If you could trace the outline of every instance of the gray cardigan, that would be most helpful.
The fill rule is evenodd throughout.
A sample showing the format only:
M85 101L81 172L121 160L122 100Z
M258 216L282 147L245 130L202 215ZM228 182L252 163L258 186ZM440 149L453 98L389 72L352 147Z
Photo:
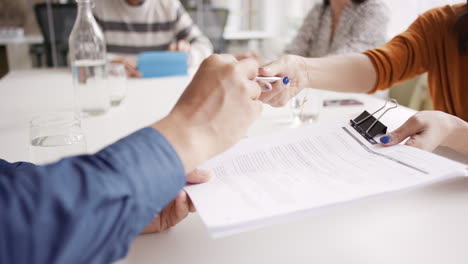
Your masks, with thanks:
M382 0L368 0L361 4L356 4L351 2L345 7L336 30L335 35L333 40L331 40L332 24L332 11L330 6L324 6L323 3L315 5L305 19L297 35L291 43L286 48L285 53L298 55L306 57L321 57L329 55L357 52L362 52L368 49L378 47L386 42L387 25L389 20L389 10Z

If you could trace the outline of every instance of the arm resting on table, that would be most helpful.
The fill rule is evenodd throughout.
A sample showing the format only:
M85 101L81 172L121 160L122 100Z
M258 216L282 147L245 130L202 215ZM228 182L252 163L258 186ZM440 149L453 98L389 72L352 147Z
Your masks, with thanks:
M37 166L27 163L10 164L0 159L0 263L110 263L124 257L131 242L138 234L166 204L173 200L185 184L185 170L177 154L166 139L157 131L151 128L145 128L125 138L94 155L68 158L46 166Z

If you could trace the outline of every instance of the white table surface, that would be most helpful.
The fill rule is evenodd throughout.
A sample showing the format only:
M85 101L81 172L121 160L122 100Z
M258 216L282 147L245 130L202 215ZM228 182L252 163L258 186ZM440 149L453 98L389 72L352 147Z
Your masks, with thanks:
M327 263L464 263L468 263L468 179L458 179L412 190L317 211L308 216L283 223L215 240L211 239L197 214L192 214L177 226L163 233L140 236L133 244L127 258L118 263L123 264L166 263ZM12 72L0 81L0 157L12 161L29 160L28 137L28 119L43 112L70 109L72 89L71 74L66 70ZM151 123L167 114L190 79L180 77L162 79L130 80L128 95L122 106L113 109L106 115L84 119L83 124L90 151L95 151L135 130ZM378 108L383 101L365 95L324 93L323 98L336 98L340 97L355 98L365 102L364 107L323 108L318 122L335 121L362 112L364 108L371 110ZM249 135L260 135L284 129L292 129L288 109L265 107L263 115L251 128ZM396 127L414 112L401 107L397 112L383 120L391 129ZM441 150L445 154L466 162L466 157Z

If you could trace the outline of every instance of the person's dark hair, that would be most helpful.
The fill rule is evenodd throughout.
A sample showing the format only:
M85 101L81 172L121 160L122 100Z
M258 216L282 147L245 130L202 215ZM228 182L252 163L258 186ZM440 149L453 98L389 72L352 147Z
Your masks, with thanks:
M364 3L366 0L352 0L353 3L360 4ZM330 4L330 0L324 0L323 2L325 6L329 5Z
M466 55L468 55L468 48L467 50L468 42L468 0L467 0L467 4L463 7L463 11L459 14L455 22L454 26L454 30L457 35L458 41L458 48L461 54Z

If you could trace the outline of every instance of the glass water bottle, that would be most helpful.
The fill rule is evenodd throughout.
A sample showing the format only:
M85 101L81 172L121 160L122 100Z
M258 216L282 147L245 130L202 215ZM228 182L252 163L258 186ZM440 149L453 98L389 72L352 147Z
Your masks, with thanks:
M73 74L75 102L79 110L87 114L93 115L97 115L105 113L110 109L110 96L106 81L106 46L103 34L92 13L93 0L76 0L78 7L78 14L72 31L69 38L70 60Z

